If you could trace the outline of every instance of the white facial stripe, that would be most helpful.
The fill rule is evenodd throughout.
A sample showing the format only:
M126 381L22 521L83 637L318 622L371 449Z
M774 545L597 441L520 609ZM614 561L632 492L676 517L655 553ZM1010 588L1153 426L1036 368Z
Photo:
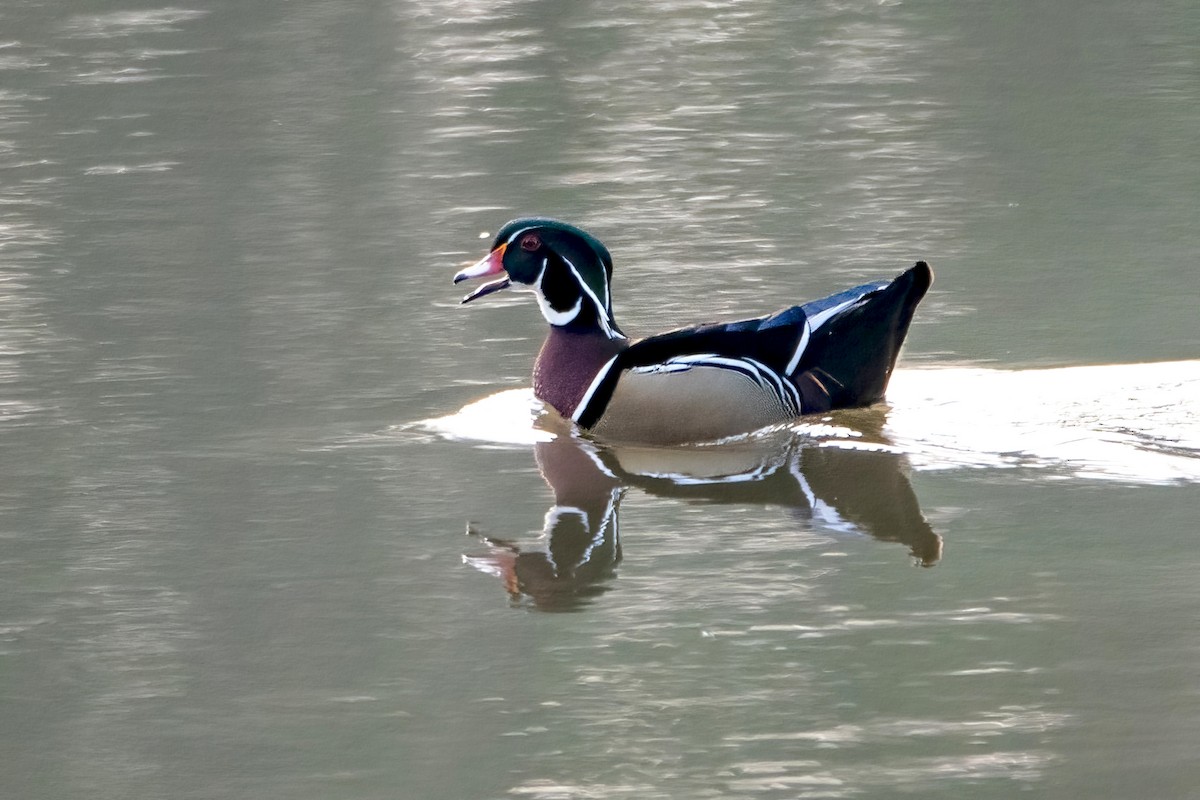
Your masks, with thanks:
M571 271L583 292L590 298L597 308L597 314L601 327L609 339L619 338L610 325L609 320L609 308L606 303L602 303L593 292L588 284L584 282L580 273L570 260L560 256Z
M532 229L532 227L526 227L519 230L515 232L506 240L506 244L510 244L519 236L527 231Z
M589 285L584 282L580 273L573 263L568 259L563 256L563 261L566 263L581 285L597 305L600 311L605 312L610 311L610 300L608 296L608 290L606 285L603 304L600 300L591 290Z

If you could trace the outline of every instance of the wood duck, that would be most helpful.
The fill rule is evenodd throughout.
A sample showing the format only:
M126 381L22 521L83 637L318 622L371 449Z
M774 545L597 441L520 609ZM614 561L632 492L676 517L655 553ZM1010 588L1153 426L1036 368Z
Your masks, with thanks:
M814 413L872 404L882 398L915 309L932 282L932 271L923 260L893 280L872 282L760 318L690 326L631 342L613 318L611 290L612 258L600 240L576 226L552 218L530 217L510 221L499 230L486 257L454 275L454 282L502 274L464 297L463 304L511 286L532 291L551 329L533 366L534 395L582 428L605 440L667 445L718 440Z

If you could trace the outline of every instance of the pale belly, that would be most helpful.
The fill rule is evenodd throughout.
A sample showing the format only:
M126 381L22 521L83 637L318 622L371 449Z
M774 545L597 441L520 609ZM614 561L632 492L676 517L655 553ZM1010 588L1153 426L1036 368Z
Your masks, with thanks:
M675 444L710 441L744 433L792 419L777 396L742 374L719 368L698 366L679 372L629 372L621 377L601 418L592 430L597 437L613 441L659 444Z

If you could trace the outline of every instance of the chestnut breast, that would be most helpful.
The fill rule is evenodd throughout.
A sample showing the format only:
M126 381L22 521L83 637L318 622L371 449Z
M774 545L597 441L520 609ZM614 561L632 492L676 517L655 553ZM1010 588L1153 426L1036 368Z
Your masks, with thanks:
M552 406L563 416L569 418L578 406L599 370L613 357L630 345L627 339L610 339L598 330L579 332L552 326L534 365L533 384L535 396Z

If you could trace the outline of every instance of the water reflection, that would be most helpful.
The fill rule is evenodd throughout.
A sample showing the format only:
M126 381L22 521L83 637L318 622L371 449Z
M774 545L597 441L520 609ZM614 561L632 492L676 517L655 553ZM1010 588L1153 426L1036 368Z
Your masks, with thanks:
M553 491L554 503L546 514L542 535L535 544L525 544L481 534L481 528L469 527L469 531L480 536L487 549L486 553L463 556L468 563L501 579L510 598L517 604L529 600L537 607L549 610L574 609L603 591L621 559L619 531L619 505L626 485L599 460L597 449L571 435L560 435L552 440L535 445L535 456L540 474Z
M469 564L500 577L514 602L549 609L576 608L604 590L620 560L619 518L622 495L631 487L656 497L692 503L745 504L782 507L801 528L816 528L839 535L856 534L906 545L918 565L931 566L941 558L941 540L925 520L907 476L910 465L926 470L1017 469L1021 479L1082 478L1148 484L1179 484L1200 482L1200 450L1194 433L1200 395L1200 361L1023 370L964 368L898 370L893 376L887 405L841 412L819 420L810 418L727 445L678 449L611 447L580 438L572 429L555 425L529 389L506 390L476 401L452 415L418 423L425 430L456 440L533 446L539 471L556 498L536 543L516 542L491 533L486 522L473 530L484 546L464 556Z
M832 446L795 433L715 447L683 449L608 447L582 438L570 430L559 430L551 439L535 443L534 453L539 473L553 492L554 502L547 512L541 535L533 543L517 542L487 532L487 523L468 525L468 532L478 537L484 547L464 555L465 562L500 579L513 603L545 610L578 609L609 588L621 559L620 502L631 487L654 496L698 503L778 506L794 517L798 528L814 527L840 535L868 535L876 539L905 545L918 565L932 566L940 559L943 543L923 516L908 477L904 455L884 449ZM856 414L855 422L868 440L880 440L885 410L878 408Z

